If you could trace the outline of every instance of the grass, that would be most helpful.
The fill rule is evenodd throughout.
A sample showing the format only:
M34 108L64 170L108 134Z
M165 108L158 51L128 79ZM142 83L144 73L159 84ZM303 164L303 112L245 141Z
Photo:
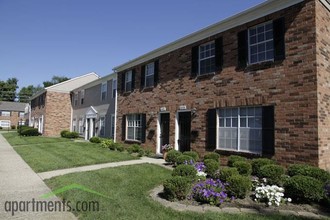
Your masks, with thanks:
M123 152L111 151L108 149L101 148L98 144L94 144L87 142L74 142L68 139L60 138L36 137L19 137L16 132L4 134L3 135L16 151L29 165L35 172L42 172L60 169L96 164L136 159L138 158L135 157Z
M294 217L275 215L260 215L240 214L236 215L213 212L202 213L188 212L179 212L163 206L157 202L153 201L149 196L149 191L158 185L162 184L164 180L171 176L171 171L154 165L145 164L143 165L125 166L81 173L70 174L53 178L45 181L51 189L55 190L68 185L75 184L81 185L109 197L108 199L91 193L79 190L69 190L58 195L64 199L74 204L79 201L98 201L100 210L96 212L73 212L80 219L135 219L139 220L150 219L148 220L157 219L167 220L179 219L186 220L213 219L259 220L270 219L299 219L298 217Z

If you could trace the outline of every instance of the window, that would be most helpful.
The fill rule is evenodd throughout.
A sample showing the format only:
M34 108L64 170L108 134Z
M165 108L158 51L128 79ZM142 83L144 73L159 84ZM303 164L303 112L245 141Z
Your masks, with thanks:
M105 117L100 117L100 122L99 120L100 126L100 135L103 136L105 135Z
M77 120L75 119L73 119L73 124L72 128L75 133L77 130Z
M78 93L74 93L74 106L77 106L78 104Z
M219 119L218 126L218 148L226 150L230 150L247 152L254 153L262 153L262 107L245 107L243 108L226 108L218 110Z
M155 67L154 62L147 64L145 70L145 86L146 88L151 87L155 86L154 85L154 79Z
M0 127L7 128L9 128L11 126L11 122L7 120L4 120L0 121Z
M126 135L127 133L126 139L129 140L141 141L142 137L142 118L141 114L133 114L131 115L127 115L126 119L127 121L127 130Z
M274 50L273 29L273 24L272 22L269 22L253 27L248 30L249 54L249 63L252 64L261 62L266 61L270 61L274 60Z
M2 111L1 114L1 116L11 116L11 112L9 111Z
M111 138L115 139L114 138L115 134L115 115L111 115L111 136L110 134Z
M128 92L132 90L132 70L128 71L125 73L125 92Z
M20 120L18 123L19 126L24 126L25 125L25 121Z
M105 82L101 84L101 101L104 101L106 99L107 93L107 82Z
M18 114L20 118L24 118L25 114L24 112L19 112Z
M199 46L199 75L215 72L215 42L213 41L203 45Z
M116 98L117 86L117 80L115 79L113 79L112 84L112 98Z
M84 99L85 91L83 90L82 89L80 93L81 95L80 100L80 104L83 105L84 103Z
M78 129L79 134L83 134L83 119L80 118L78 124L78 128L79 130Z

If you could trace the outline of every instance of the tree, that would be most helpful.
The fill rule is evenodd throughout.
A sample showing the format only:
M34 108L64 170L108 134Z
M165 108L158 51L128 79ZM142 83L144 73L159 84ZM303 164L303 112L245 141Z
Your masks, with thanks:
M1 81L0 79L0 101L15 101L16 97L16 91L18 87L17 82L18 84L18 79L16 78L8 78L7 81Z
M59 83L69 80L70 78L62 76L53 76L51 80L52 81L44 81L43 84L45 88Z
M29 86L21 88L18 94L19 102L29 102L29 100L34 94L43 89L44 88L39 85L37 86L36 87L32 85L29 85Z

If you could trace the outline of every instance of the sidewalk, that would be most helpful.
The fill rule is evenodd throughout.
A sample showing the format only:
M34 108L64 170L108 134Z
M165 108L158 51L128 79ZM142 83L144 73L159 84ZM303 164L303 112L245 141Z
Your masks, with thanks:
M23 201L31 201L34 199L37 201L61 201L55 197L46 200L40 198L40 196L51 191L37 174L28 166L3 137L0 132L0 219L44 219L62 219L77 219L71 212L31 212L32 204L29 205L30 212L23 212L17 211L14 216L9 212L4 211L9 208L9 203L5 201L14 201L21 202L20 208L23 208Z

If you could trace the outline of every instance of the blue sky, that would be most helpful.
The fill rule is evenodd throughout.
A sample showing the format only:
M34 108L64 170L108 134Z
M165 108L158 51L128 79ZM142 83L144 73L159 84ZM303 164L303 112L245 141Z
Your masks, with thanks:
M122 0L118 1L102 0L0 0L0 80L5 80L10 77L18 78L20 87L30 85L41 85L43 81L50 80L53 75L66 76L72 78L93 71L102 76L112 73L112 68L189 34L263 2L266 0L252 0L248 1L240 0L223 1L219 0L168 0L164 1L150 0Z

